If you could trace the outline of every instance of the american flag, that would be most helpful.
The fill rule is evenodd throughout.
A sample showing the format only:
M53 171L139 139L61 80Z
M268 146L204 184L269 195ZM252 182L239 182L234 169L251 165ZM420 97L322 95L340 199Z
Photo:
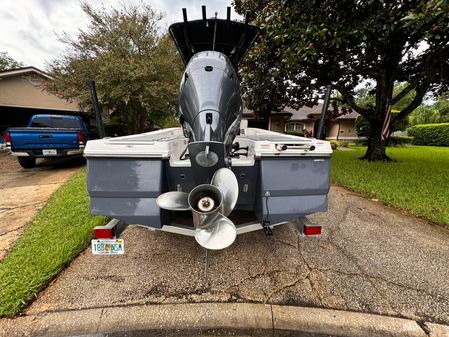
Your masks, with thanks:
M392 105L388 102L386 106L385 116L382 129L381 138L382 141L386 140L389 137L390 133L390 129L391 115Z

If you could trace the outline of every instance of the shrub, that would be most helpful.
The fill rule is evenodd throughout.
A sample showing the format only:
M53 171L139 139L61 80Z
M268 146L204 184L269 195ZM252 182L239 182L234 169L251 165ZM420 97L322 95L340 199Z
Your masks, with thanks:
M115 117L112 117L109 123L108 123L104 125L106 136L111 137L128 135L129 133L126 124L119 119Z
M422 124L411 127L407 130L410 136L414 137L413 144L418 145L441 146L449 146L449 123L441 123L439 124Z
M411 145L413 141L414 138L409 136L391 136L388 141L388 145L386 146L400 146Z
M360 137L368 137L371 128L367 120L362 116L360 114L357 118L355 123L357 134Z
M338 141L334 140L330 140L332 150L338 149L336 148L339 147L340 147L340 143Z
M405 136L390 136L388 141L387 146L402 146L409 145L413 144L413 137ZM368 140L366 139L359 139L354 141L355 145L358 146L367 146L368 144Z
M367 138L360 138L354 141L354 142L356 146L367 146L368 144Z
M363 116L359 115L356 120L356 125L357 135L360 137L367 137L370 135L371 129L369 122ZM408 123L407 119L401 119L403 120L395 121L393 119L390 125L390 132L401 131L406 129L407 127L407 123ZM392 117L393 117L400 112L393 111L392 113Z

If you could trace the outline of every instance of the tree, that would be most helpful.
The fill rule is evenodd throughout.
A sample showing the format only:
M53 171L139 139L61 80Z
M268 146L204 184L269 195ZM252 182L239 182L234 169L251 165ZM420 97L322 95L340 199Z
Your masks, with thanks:
M366 88L359 88L355 90L355 98L356 104L362 107L367 108L371 106L375 105L376 100L376 96L370 89L365 87ZM413 100L416 94L415 90L412 90L403 97L392 105L392 109L396 111L401 111L407 107ZM395 83L393 90L393 96L397 96L401 92L409 85L406 81L403 83Z
M389 128L390 132L403 131L408 127L408 119L399 119L395 117L404 109L411 104L416 94L415 90L412 90L393 105L392 106L392 120ZM368 108L374 105L377 97L374 94L370 94L370 90L366 88L360 88L355 90L356 96L356 104L364 108ZM356 123L357 132L358 136L369 137L370 133L372 132L370 124L366 118L362 115L357 118ZM410 84L407 83L396 83L393 89L393 96L397 96L401 92Z
M414 111L410 115L408 119L410 125L422 124L437 123L444 123L449 122L449 106L448 93L444 93L432 104L422 104Z
M390 131L392 132L400 130L405 130L408 124L413 125L420 124L449 122L449 93L443 93L438 97L428 97L428 101L433 101L433 103L420 104L408 117L402 120L395 118L390 126ZM375 100L375 95L369 94L369 90L365 88L356 89L356 103L364 108L374 104ZM406 95L392 106L393 113L399 113L409 105L415 99L416 92L413 90ZM402 91L409 85L408 82L394 85L393 96L397 96ZM370 129L363 115L360 122L364 129ZM364 136L369 135L365 133Z
M23 67L23 63L22 62L18 62L11 57L7 52L0 52L0 71Z
M316 103L326 84L331 84L341 95L339 102L348 105L368 120L371 130L368 139L368 147L364 159L373 160L389 160L385 153L386 140L381 137L384 120L389 107L396 104L410 92L414 92L414 98L393 117L393 123L403 119L419 106L427 92L447 90L449 83L449 28L447 17L449 10L449 2L437 0L360 1L352 0L319 0L285 1L265 0L256 2L252 0L234 0L235 9L239 13L255 8L254 23L262 28L261 37L256 47L250 53L249 60L257 57L252 54L269 54L269 63L249 65L242 74L244 85L251 85L251 89L245 89L257 97L258 86L263 87L263 76L259 76L259 82L245 80L252 74L277 68L283 70L276 82L289 83L282 99L277 96L275 101L294 106ZM376 98L369 106L358 105L356 89L363 85ZM398 94L393 93L394 84L408 82Z
M77 96L85 106L90 106L90 98L86 81L93 78L97 84L99 100L113 110L127 126L130 133L139 133L177 113L177 98L178 86L182 73L182 64L175 47L168 34L162 35L158 26L163 15L142 3L136 6L127 7L123 5L122 9L94 10L88 3L82 3L81 7L90 20L89 29L80 31L76 38L72 38L65 33L58 38L68 46L64 54L47 66L55 79L53 83L47 83L46 88L62 98L70 99Z
M245 106L255 112L256 116L267 119L272 111L279 111L279 108L283 105L285 93L287 90L287 85L284 80L287 76L283 67L282 69L280 63L276 66L270 63L271 54L258 51L248 54L240 69L241 73L245 74L244 79L244 84L242 87L242 95L245 102ZM253 48L262 48L259 44Z

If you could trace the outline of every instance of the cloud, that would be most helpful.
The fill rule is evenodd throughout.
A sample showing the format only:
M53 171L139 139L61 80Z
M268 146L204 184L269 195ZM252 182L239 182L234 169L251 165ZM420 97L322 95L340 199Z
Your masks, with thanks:
M9 11L5 9L6 10L0 11L0 18L3 20L9 21L13 21L17 19L16 15L12 12L9 12Z
M165 11L167 15L168 23L178 22L183 20L182 13L182 8L186 8L189 21L202 18L202 13L201 6L206 4L206 9L207 17L214 17L216 12L218 12L218 18L225 18L227 11L227 6L231 6L230 2L225 1L221 0L205 1L171 0L173 1L157 1L159 6L164 7ZM238 15L231 8L231 18L237 19Z
M80 7L79 0L27 0L25 7L22 1L3 1L0 10L0 51L6 51L15 59L23 62L27 65L31 65L44 69L45 62L58 57L64 50L65 46L57 40L57 35L66 32L71 36L75 37L79 29L85 29L88 24L88 19ZM215 10L219 12L218 17L223 19L226 15L226 7L230 5L231 0L213 0L209 1L189 0L143 0L144 4L149 3L152 7L165 13L166 17L161 24L165 30L171 23L182 21L182 8L187 8L189 21L202 18L201 5L206 4L208 17L214 17ZM142 0L105 0L101 2L89 0L95 8L101 8L103 4L106 9L122 7L122 5L137 5ZM238 15L232 10L231 18L236 19Z

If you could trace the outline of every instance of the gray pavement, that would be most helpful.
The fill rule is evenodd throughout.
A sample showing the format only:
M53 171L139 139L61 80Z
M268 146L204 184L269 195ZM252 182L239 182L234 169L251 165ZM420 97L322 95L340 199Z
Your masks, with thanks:
M329 212L315 215L311 219L323 225L324 233L321 237L297 237L293 224L274 228L274 237L266 237L261 231L240 235L232 246L225 250L210 253L209 275L204 275L204 250L198 246L193 238L130 226L123 234L126 255L122 256L93 256L88 248L26 309L25 314L31 317L59 311L144 305L209 302L220 303L260 303L325 308L377 314L445 324L449 324L449 230L426 222L375 201L371 201L340 187L332 186Z
M13 245L23 232L28 223L43 206L51 195L76 172L77 172L84 163L79 160L62 160L50 162L42 159L38 159L36 168L30 169L25 169L21 168L17 161L17 158L8 154L8 152L4 150L0 152L0 215L0 261L5 257L8 251Z
M448 327L434 324L430 327L421 326L413 320L368 314L325 309L259 304L237 303L192 303L184 304L146 305L124 306L68 311L48 312L0 321L0 332L9 337L22 336L143 336L259 336L297 336L308 337L331 336L354 337L443 337L449 333Z

